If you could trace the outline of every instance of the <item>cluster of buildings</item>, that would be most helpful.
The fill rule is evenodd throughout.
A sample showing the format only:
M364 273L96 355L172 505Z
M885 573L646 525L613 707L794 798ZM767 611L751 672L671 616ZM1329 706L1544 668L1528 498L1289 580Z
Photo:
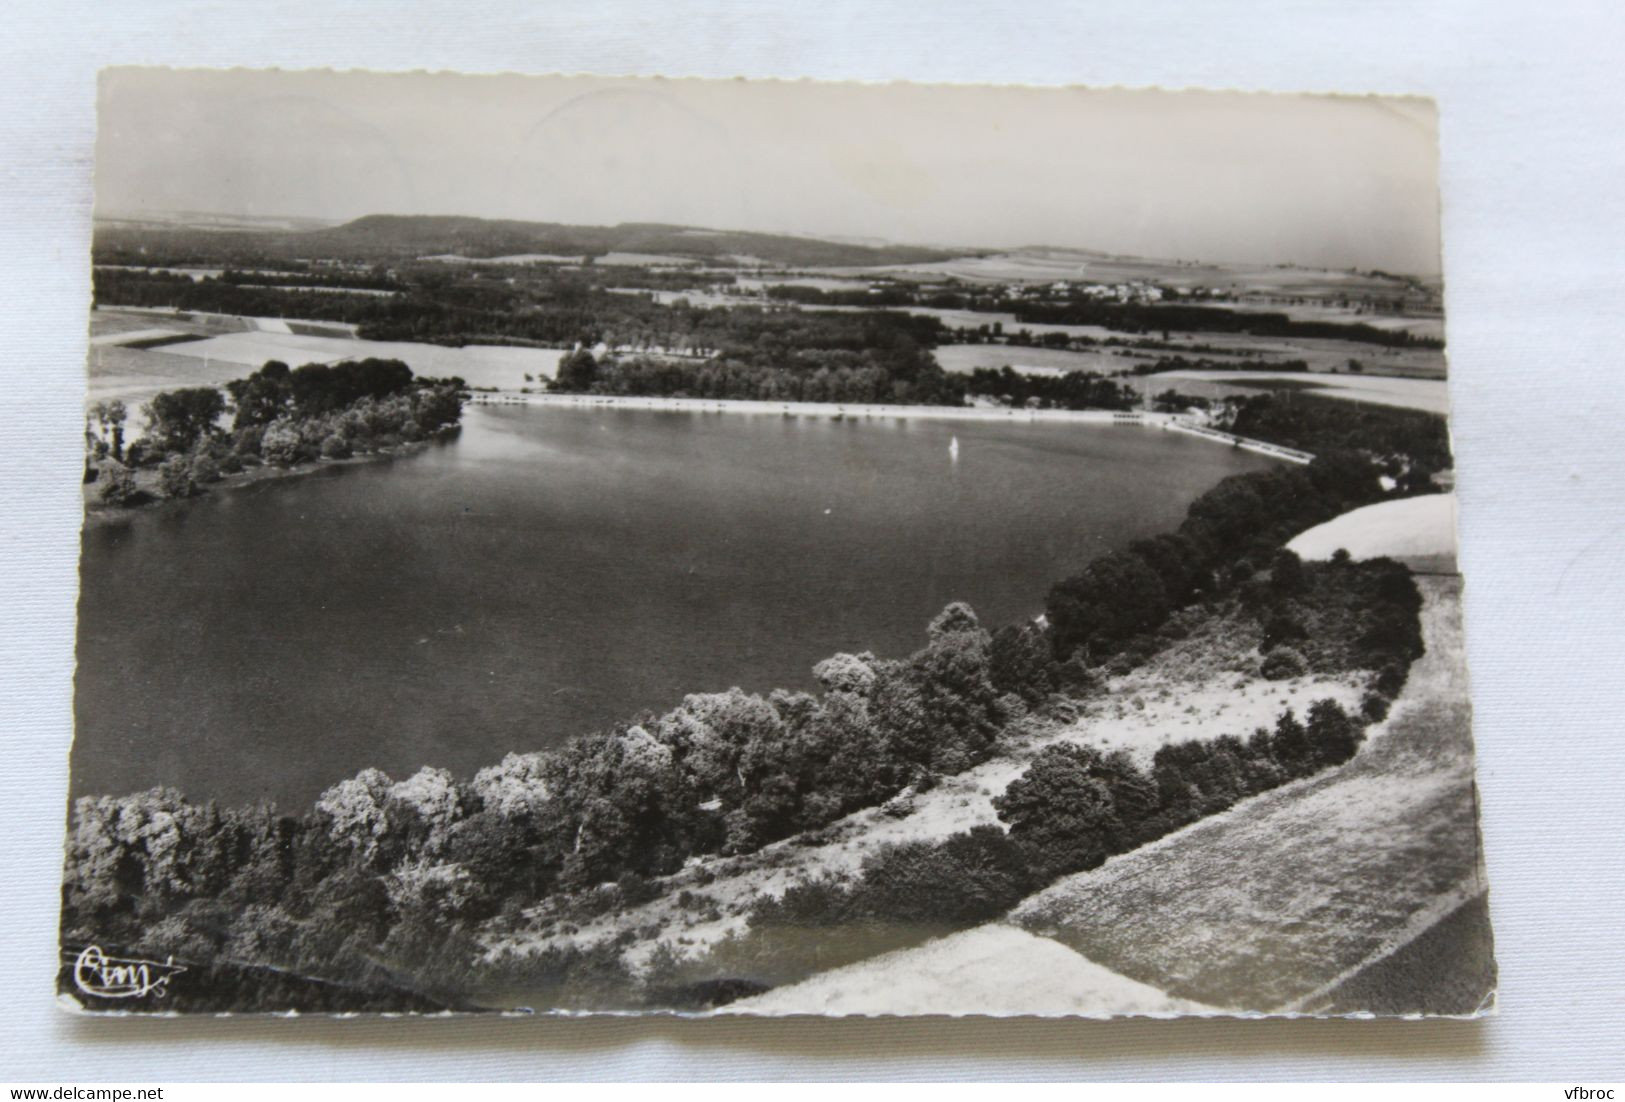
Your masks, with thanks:
M1134 281L1111 284L1078 282L1061 280L1046 284L1013 283L1002 288L1006 296L1013 299L1040 299L1054 297L1068 297L1080 294L1091 299L1124 303L1146 304L1161 302L1165 293L1162 287L1147 281Z

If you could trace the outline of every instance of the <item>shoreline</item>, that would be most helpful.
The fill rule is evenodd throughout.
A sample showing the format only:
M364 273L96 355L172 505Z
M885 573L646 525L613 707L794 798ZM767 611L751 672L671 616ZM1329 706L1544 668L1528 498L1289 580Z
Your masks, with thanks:
M234 491L259 483L306 476L329 469L368 464L414 455L440 440L432 439L408 442L371 452L342 459L323 458L286 467L263 464L230 474L223 474L219 481L210 484L201 492L185 498L154 496L136 504L110 505L94 499L92 490L98 483L83 483L84 514L83 527L87 529L125 522L140 514L154 511L163 506L184 506L217 493Z
M1315 458L1311 453L1238 436L1191 423L1183 415L1148 411L1021 409L1009 407L834 403L636 396L583 395L555 393L519 394L508 391L472 391L467 405L493 406L518 405L581 409L588 408L700 413L718 413L826 417L834 420L859 419L919 419L1021 423L1064 423L1124 425L1175 431L1293 463L1307 464Z
M468 405L537 405L571 408L631 409L676 412L712 412L827 417L832 419L899 418L954 420L1155 424L1176 415L1138 411L1082 410L1035 410L979 406L952 406L692 398L551 393L518 394L506 391L471 393Z

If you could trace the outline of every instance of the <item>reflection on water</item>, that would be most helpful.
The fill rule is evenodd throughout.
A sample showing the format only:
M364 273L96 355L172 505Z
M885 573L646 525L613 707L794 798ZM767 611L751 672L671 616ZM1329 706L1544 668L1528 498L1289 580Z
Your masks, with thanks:
M470 408L460 439L416 456L253 485L84 534L73 779L75 793L129 791L161 783L233 803L269 797L290 809L305 807L325 786L373 765L398 777L431 763L464 775L513 751L533 749L678 701L686 691L810 686L810 665L837 649L900 655L921 645L924 623L949 600L968 599L990 626L1037 614L1049 584L1100 551L1176 525L1190 499L1224 476L1268 461L1179 435L1105 426L846 419L531 407Z

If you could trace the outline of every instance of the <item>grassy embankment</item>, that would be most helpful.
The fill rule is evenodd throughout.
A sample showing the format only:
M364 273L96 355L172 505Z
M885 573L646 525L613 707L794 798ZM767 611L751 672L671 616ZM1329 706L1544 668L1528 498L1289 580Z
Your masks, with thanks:
M653 882L648 900L608 905L594 892L554 896L519 916L489 923L483 935L489 984L481 994L492 1005L541 1005L558 1001L607 999L620 1006L642 982L682 989L684 998L732 994L742 981L760 987L787 985L907 946L917 946L954 928L855 927L787 929L753 925L754 911L794 887L857 880L867 862L899 843L936 842L975 827L999 824L993 802L1045 747L1066 741L1128 752L1146 769L1157 749L1172 742L1246 734L1290 709L1301 716L1315 700L1331 698L1355 712L1370 678L1364 670L1271 681L1258 676L1260 627L1228 604L1132 672L1111 680L1098 695L1023 722L990 761L884 806L857 812L822 830L784 840L749 855L702 858L679 873ZM1135 1009L1196 1010L1195 1004L1142 997L1149 988L1123 982ZM1096 1001L1053 1012L1101 1012L1096 991L1084 986L1077 997ZM932 948L933 960L914 967L936 967L954 956ZM1104 971L1078 959L1074 971L1094 975ZM897 990L920 992L917 983Z
M1494 969L1481 901L1486 889L1481 864L1457 578L1420 578L1427 654L1417 662L1391 716L1354 760L1335 771L1271 792L1090 872L1068 878L1030 899L1010 916L1018 927L1054 938L1099 964L1178 996L1222 1007L1284 1010L1473 1013L1492 986ZM1436 968L1441 957L1458 967Z

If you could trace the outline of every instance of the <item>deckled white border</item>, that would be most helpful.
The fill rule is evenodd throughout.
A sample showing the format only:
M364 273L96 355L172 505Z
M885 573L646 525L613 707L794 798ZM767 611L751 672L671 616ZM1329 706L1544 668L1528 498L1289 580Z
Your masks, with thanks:
M1617 65L1622 25L1611 4L1260 0L1072 4L834 0L769 9L755 3L481 0L383 5L352 0L284 0L272 6L153 0L140 4L35 1L9 7L0 53L0 589L0 732L1 1040L8 1076L52 1081L336 1077L364 1079L737 1077L1621 1079L1625 1066L1617 1049L1625 907L1619 812L1624 789L1625 609L1625 314L1620 305L1625 134ZM1500 1018L1480 1023L1155 1021L793 1020L79 1021L57 1011L50 988L72 660L80 406L95 69L115 63L693 75L1425 93L1441 102L1448 304L1468 623L1492 900L1502 974Z

